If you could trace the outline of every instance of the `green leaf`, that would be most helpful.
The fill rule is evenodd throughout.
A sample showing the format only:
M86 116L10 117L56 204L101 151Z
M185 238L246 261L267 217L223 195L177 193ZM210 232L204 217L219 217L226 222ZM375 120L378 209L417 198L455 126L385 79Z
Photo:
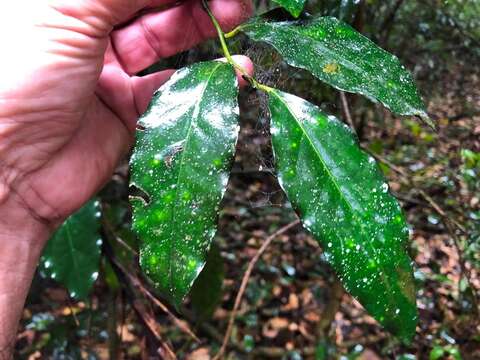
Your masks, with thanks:
M272 120L272 139L280 183L305 226L322 245L326 258L337 272L345 287L366 309L373 316L389 330L401 338L408 339L415 333L417 314L411 261L406 251L408 239L408 228L398 202L389 194L388 187L374 160L362 151L348 127L332 116L326 116L320 109L300 98L272 89L269 96L269 104Z
M443 358L445 354L445 351L443 347L439 346L435 346L431 351L429 355L429 359L432 360L437 360Z
M139 123L146 129L138 133L137 145L131 161L132 173L132 185L144 193L142 199L132 198L134 214L132 226L141 240L140 263L145 273L168 299L179 305L204 267L207 253L216 231L218 209L228 182L228 173L233 158L238 135L238 121L239 117L237 80L232 66L222 62L214 61L196 64L178 71L173 76L154 96L152 103Z
M215 311L221 300L222 294L223 281L225 276L225 271L224 262L219 249L214 243L209 252L206 264L204 268L192 287L191 294L191 300L192 306L199 320L202 321L212 318Z
M361 94L374 101L379 101L395 113L402 115L418 115L428 122L428 116L425 111L425 106L408 71L400 63L398 58L382 49L348 25L332 17L322 17L301 21L268 22L261 18L256 18L239 28L255 41L263 41L273 46L283 57L286 62L295 67L305 69L321 80L341 90Z
M99 224L100 209L98 201L92 200L76 213L67 219L63 225L58 229L48 243L43 253L40 263L40 270L42 274L63 284L68 290L71 296L78 299L84 299L88 296L91 289L98 276L102 241L99 234L100 222Z
M305 6L306 0L272 0L287 10L290 14L296 18L298 18Z

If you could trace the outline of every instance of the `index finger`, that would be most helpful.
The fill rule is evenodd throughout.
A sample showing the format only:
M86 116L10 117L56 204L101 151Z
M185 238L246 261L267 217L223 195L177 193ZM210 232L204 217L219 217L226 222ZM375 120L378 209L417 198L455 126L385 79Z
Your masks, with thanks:
M156 13L151 13L140 16L132 23L120 29L115 30L111 35L112 48L114 49L116 59L128 74L133 75L153 64L159 60L190 48L207 39L216 35L216 31L208 15L205 11L200 0L189 0L175 7ZM250 0L212 0L209 5L224 31L230 30L250 17L253 8Z

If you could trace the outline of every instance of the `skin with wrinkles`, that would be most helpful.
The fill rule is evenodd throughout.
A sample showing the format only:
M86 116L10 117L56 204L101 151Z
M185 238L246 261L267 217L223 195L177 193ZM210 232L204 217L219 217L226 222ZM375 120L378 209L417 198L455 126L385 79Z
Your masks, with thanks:
M0 211L0 323L0 359L9 358L9 347L13 342L16 326L41 250L54 228L73 212L82 206L110 177L117 163L132 145L137 118L146 108L153 91L168 79L173 71L166 71L145 77L138 77L134 75L162 58L190 48L206 38L215 36L215 31L199 0L187 0L173 6L171 0L29 0L21 2L3 2L0 6L0 32L2 36L2 56L0 63ZM211 0L211 7L225 31L229 30L249 17L252 7L249 0ZM241 57L236 59L251 73L252 66L248 59Z

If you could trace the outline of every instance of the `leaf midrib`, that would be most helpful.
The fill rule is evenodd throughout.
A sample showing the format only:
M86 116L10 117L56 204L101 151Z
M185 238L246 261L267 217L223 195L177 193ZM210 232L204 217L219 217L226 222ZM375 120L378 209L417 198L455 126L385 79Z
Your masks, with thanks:
M71 231L70 233L71 219L65 226L66 235L69 246L70 252L69 250L72 260L74 269L76 269L77 270L73 272L76 274L77 280L79 280L79 269L80 269L74 253L76 250L73 243L72 238ZM75 295L79 296L79 293Z
M350 210L353 213L355 213L351 205L345 198L340 188L335 180L336 179L324 161L322 157L317 150L312 140L308 134L301 121L297 117L290 107L283 99L278 92L274 90L270 93L273 94L282 102L289 112L291 114L302 131L303 136L307 139L309 144L319 159L340 195L340 197ZM387 288L390 292L392 287L391 288L390 282L386 279L384 275L385 267L381 265L382 271L380 271L380 276ZM377 251L370 242L367 242L370 247L373 251L374 255L376 255ZM365 234L366 235L361 226L357 226L365 239ZM344 242L342 237L338 237L340 240L342 248L344 248ZM394 304L390 300L390 304Z
M204 95L207 89L211 79L218 68L225 64L219 63L211 70L211 73L205 82L205 84L201 92L200 99L194 107L192 117L185 141L185 146L182 152L182 155L180 159L179 167L176 184L175 193L175 200L172 204L170 208L171 217L170 218L171 222L176 225L177 223L174 216L174 210L178 203L178 196L179 188L178 184L180 184L183 177L184 170L185 166L185 155L187 152L190 142L190 138L192 134L193 124L197 122L199 113L200 106L203 103ZM169 253L169 276L168 274L169 282L169 289L167 289L170 293L170 287L172 287L174 283L173 278L173 258L177 259L178 252L177 252L175 247L171 245Z
M320 44L322 50L339 63L343 64L347 64L347 68L350 68L360 74L360 75L364 73L364 69L351 61L338 55L326 46L319 40L309 35L306 36L298 30L296 26L291 26L290 29L298 35ZM390 110L393 107L379 99L378 95L373 96L372 92L366 92L356 85L354 90L348 90L344 87L339 85L331 85L340 90L348 92L355 92L365 96L375 101L379 101ZM271 30L275 30L285 32L285 28L282 27L281 24L288 24L291 22L285 22L273 23L263 22L259 23L251 22L240 28L243 31L248 31L249 28L253 28L258 25L270 26ZM410 101L405 101L400 97L402 104L410 109L408 112L404 111L399 111L399 113L405 115L412 114L420 114L421 112L410 104ZM383 78L377 75L374 75L374 79L381 84L381 89L389 91L387 81L383 81ZM289 59L295 66L305 70L310 71L305 65L301 65L294 59L288 56ZM271 41L257 38L257 41L265 41L278 50L278 46ZM380 48L387 56L392 56L392 55ZM360 59L362 65L369 63ZM362 81L370 81L367 79L361 76ZM315 74L316 77L320 77L322 74ZM391 79L397 81L395 77ZM331 17L322 17L326 19ZM373 45L378 47L374 42ZM308 26L312 26L313 22ZM367 37L366 40L371 41Z

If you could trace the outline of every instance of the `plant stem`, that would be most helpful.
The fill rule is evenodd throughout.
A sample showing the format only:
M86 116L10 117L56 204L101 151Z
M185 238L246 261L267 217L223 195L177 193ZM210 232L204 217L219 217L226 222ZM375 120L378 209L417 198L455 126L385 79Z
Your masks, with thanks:
M236 27L236 28L229 32L224 34L224 37L227 39L229 39L234 37L245 27L241 26Z
M208 4L207 0L202 0L203 7L209 16L214 26L217 31L219 40L224 54L228 62L236 69L240 72L245 80L249 82L252 87L256 89L259 89L268 93L274 89L260 83L246 71L243 67L236 63L231 54L229 50L228 46L226 42L226 36L220 25L211 10ZM239 31L240 27L238 27L228 34L228 37L232 37Z
M234 64L234 61L231 55L226 42L224 33L220 26L220 25L215 17L212 12L208 4L207 0L202 0L202 3L204 8L208 14L213 24L217 31L218 35L222 48L224 54L229 63Z

